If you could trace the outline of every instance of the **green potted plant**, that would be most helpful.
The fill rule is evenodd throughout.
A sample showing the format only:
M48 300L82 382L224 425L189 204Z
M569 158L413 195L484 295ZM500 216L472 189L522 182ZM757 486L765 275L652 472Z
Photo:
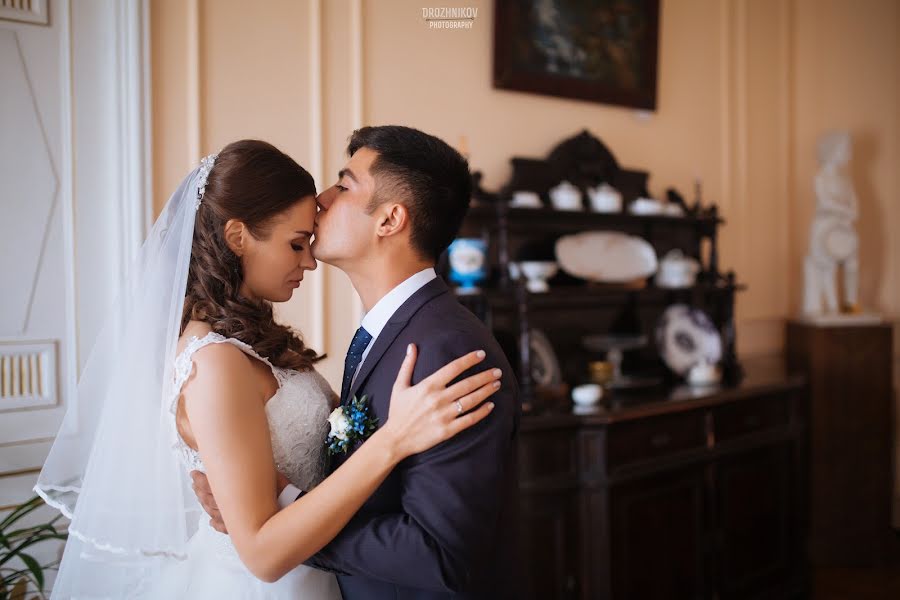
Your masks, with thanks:
M30 598L44 598L45 571L57 567L58 563L42 564L31 554L33 546L49 540L65 540L67 536L66 532L57 529L57 524L63 515L56 515L51 521L30 526L23 526L22 521L25 517L40 508L44 503L40 497L36 496L14 508L10 514L0 521L0 600L24 600L27 593L38 592Z

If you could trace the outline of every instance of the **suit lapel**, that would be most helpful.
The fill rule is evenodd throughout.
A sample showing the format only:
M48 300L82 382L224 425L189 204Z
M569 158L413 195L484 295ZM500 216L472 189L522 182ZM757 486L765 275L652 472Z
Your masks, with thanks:
M418 290L400 306L379 334L361 367L349 391L348 400L353 398L359 389L371 374L386 351L391 345L410 319L417 311L434 298L450 290L439 276Z

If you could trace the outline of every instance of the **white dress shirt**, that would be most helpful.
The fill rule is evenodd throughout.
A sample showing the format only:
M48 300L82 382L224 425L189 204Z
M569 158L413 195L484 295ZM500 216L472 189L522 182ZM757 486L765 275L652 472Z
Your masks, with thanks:
M429 267L413 275L402 282L381 298L363 318L361 325L371 336L371 340L363 352L360 362L351 382L353 384L372 347L385 326L399 308L415 293L431 281L436 278L435 268ZM289 483L278 497L279 508L284 508L295 501L301 495L301 491Z
M431 281L437 277L434 268L429 267L413 275L395 287L377 302L362 320L361 325L372 337L362 355L359 366L354 374L351 384L355 382L356 376L364 363L368 354L384 327L394 314L412 295Z

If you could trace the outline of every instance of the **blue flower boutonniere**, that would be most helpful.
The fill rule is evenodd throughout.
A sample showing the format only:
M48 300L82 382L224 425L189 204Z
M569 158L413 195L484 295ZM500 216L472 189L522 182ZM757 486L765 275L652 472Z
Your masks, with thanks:
M362 398L354 397L347 405L337 407L328 418L331 429L326 442L329 455L334 455L347 452L352 443L365 441L378 427L378 419L370 416L369 411L368 396L363 394Z

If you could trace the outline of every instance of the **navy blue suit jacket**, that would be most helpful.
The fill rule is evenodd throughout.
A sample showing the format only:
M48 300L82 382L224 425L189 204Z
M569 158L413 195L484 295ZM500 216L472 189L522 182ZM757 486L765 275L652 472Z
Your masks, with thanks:
M350 397L368 395L372 409L381 424L387 420L392 388L409 343L416 343L419 352L412 383L417 383L452 360L477 349L485 349L487 358L461 378L490 367L503 369L502 389L491 397L496 407L484 421L426 452L406 459L396 468L340 534L306 564L337 573L344 600L483 598L516 598L514 587L515 455L514 442L520 414L517 386L511 366L487 327L462 305L439 277L413 294L393 315L371 347L350 391ZM332 461L332 470L338 468L345 458Z

